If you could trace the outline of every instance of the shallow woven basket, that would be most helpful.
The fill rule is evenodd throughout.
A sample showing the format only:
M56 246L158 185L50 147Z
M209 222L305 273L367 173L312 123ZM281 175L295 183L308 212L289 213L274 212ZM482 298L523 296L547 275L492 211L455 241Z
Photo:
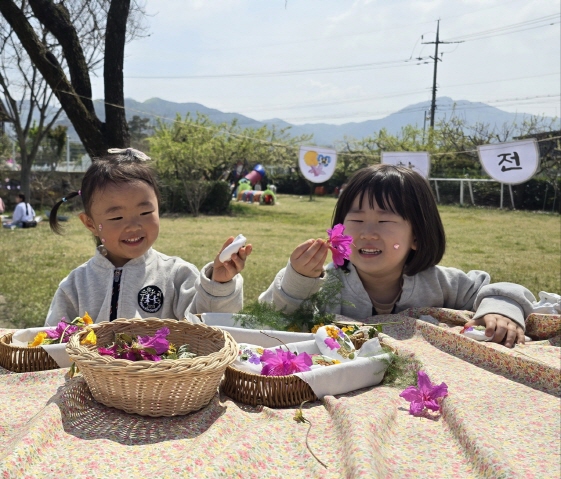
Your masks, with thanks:
M298 406L305 401L315 401L317 398L313 391L307 383L296 376L291 375L285 376L264 376L239 370L233 367L227 367L225 374L225 379L223 385L223 392L236 401L253 406L261 405L269 407L283 407Z
M0 366L11 371L19 373L50 370L60 368L57 364L42 347L30 347L18 346L11 344L13 333L8 333L0 338Z
M160 328L167 327L171 332L166 338L177 347L189 343L190 351L199 354L196 358L158 361L132 361L99 355L96 346L81 346L79 341L89 333L86 329L72 336L67 346L67 351L71 359L75 361L87 384L94 398L107 406L118 408L127 412L148 416L171 416L185 414L200 409L208 404L216 393L225 369L236 359L238 352L237 344L229 333L214 327L169 319L146 318L148 319L122 319L97 324L92 327L97 335L97 346L107 346L113 342L115 333L126 333L145 336L152 335Z
M305 401L316 401L317 397L309 385L297 376L264 376L239 370L234 367L227 367L223 387L223 392L234 400L253 406L261 405L269 407L284 407L299 406ZM357 350L368 340L365 338L350 338Z

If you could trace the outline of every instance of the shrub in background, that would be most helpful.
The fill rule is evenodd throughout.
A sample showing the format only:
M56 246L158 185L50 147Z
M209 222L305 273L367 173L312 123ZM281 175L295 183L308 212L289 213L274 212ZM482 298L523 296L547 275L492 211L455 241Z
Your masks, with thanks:
M212 181L210 182L203 182L206 192L206 196L199 206L199 213L219 215L230 213L230 206L231 196L230 187L228 183L224 181ZM162 197L162 203L161 212L166 213L181 213L194 214L191 204L188 200L184 182L179 180L169 181L161 185Z

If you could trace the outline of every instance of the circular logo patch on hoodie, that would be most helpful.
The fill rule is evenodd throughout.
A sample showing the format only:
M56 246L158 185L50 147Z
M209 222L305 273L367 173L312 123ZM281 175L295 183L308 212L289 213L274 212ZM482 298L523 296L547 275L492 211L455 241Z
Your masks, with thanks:
M138 303L141 309L146 312L154 313L160 310L163 304L164 298L162 291L158 286L153 285L149 285L141 289L138 294Z

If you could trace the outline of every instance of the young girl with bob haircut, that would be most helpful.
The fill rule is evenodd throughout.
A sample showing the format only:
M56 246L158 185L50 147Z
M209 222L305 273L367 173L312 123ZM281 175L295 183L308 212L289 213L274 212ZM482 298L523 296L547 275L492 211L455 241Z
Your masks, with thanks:
M148 163L149 157L137 150L127 149L110 149L108 155L94 160L85 174L79 191L70 193L52 208L49 220L52 231L61 235L57 214L60 205L78 196L85 210L80 215L81 222L94 236L97 246L96 254L88 261L72 271L60 284L54 296L45 322L45 326L54 326L64 317L71 320L88 312L94 322L111 321L117 318L143 318L150 317L183 319L189 318L190 313L217 312L237 312L243 307L243 278L238 274L244 267L245 261L252 249L251 244L244 247L229 260L223 263L217 257L199 272L195 266L179 258L165 255L151 248L159 234L159 217L160 193L155 174ZM235 239L231 236L225 243L222 250Z
M326 274L338 274L342 282L340 302L327 312L338 314L359 320L378 314L396 313L414 307L436 307L474 311L475 315L468 325L486 325L485 334L496 342L511 348L516 342L524 343L525 318L532 312L532 303L535 299L531 292L522 286L507 282L491 284L489 274L482 271L471 271L465 273L458 269L438 265L445 252L445 233L432 191L427 180L411 169L389 165L376 165L359 170L351 178L336 204L332 225L343 224L345 228L344 234L352 236L351 255L339 271L333 262L323 269L329 248L325 239L310 239L296 247L291 256L287 266L278 273L267 291L261 294L259 301L274 303L276 307L288 313L296 309L302 301L319 290L326 280Z

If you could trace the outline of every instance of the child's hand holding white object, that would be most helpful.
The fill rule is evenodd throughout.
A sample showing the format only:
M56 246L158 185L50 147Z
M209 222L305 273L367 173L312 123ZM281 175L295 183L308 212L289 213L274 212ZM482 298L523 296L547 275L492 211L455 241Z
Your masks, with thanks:
M237 252L232 254L229 260L222 262L220 259L221 253L225 251L234 241L234 237L230 237L223 245L218 255L215 257L213 269L212 280L221 283L225 283L231 280L234 276L242 271L245 265L245 261L252 251L252 245L250 244L240 247Z
M490 338L493 338L489 340L496 343L501 343L504 339L504 346L511 348L517 343L520 344L525 344L525 337L523 328L509 318L498 314L488 314L478 319L469 321L465 325L465 327L480 325L485 326L485 335Z

